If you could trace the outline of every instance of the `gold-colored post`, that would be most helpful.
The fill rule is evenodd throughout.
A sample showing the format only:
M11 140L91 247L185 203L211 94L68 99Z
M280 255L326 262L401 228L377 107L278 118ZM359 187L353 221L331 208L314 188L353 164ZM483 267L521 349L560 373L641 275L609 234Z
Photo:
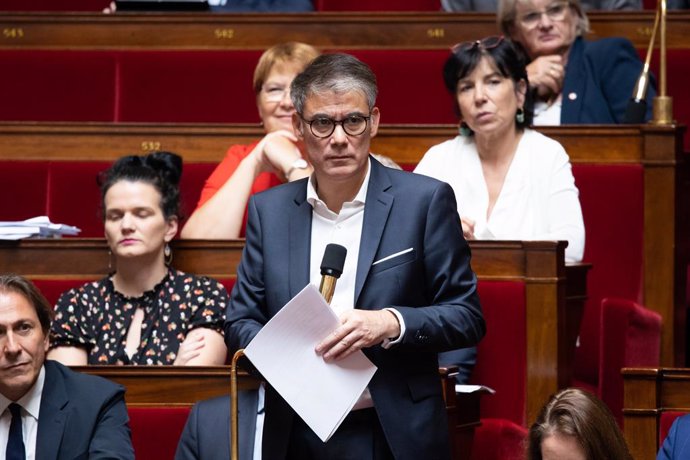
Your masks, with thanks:
M672 98L667 95L667 71L666 38L667 32L666 25L667 7L666 0L659 0L657 15L660 17L660 26L661 30L660 37L660 83L658 96L654 98L653 105L653 116L652 123L658 125L668 125L673 124Z
M237 362L244 354L244 349L239 349L233 356L231 363L231 408L230 444L231 460L239 460L239 452L238 411L238 395L237 372Z
M337 278L330 276L323 276L321 281L319 290L322 294L327 304L331 304L330 303L334 294L334 291L336 286Z

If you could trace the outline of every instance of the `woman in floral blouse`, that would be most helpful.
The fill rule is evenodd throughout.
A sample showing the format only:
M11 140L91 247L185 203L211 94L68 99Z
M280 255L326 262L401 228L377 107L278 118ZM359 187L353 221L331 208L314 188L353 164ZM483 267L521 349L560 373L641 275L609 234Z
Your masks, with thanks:
M100 364L135 364L213 365L225 362L226 350L222 335L225 308L228 301L227 291L219 282L205 277L190 275L176 270L169 265L172 255L168 243L176 234L178 227L179 190L178 185L182 170L182 161L179 156L165 152L158 152L143 156L129 156L120 159L100 177L105 234L110 250L114 272L105 278L82 286L62 294L55 308L56 316L51 329L51 348L47 357L71 365Z

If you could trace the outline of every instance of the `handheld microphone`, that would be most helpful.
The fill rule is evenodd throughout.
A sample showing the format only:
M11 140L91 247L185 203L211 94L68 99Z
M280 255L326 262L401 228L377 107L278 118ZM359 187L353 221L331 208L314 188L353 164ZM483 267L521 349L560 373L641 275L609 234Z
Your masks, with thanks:
M327 244L320 268L322 277L319 289L320 292L328 304L331 302L334 292L337 280L342 274L347 251L346 247L336 244Z
M644 123L647 111L647 104L646 100L650 78L649 71L651 59L655 38L659 25L659 13L657 12L651 37L642 71L633 90L632 96L628 103L624 117L623 123L630 124L639 124Z

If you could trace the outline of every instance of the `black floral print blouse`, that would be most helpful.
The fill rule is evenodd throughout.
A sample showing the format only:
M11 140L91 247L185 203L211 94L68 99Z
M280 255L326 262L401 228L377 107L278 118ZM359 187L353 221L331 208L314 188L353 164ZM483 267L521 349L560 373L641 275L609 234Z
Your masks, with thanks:
M173 364L180 345L191 330L200 327L212 328L222 334L228 295L224 286L217 281L206 277L190 275L170 268L166 277L151 290L138 297L127 297L115 290L110 276L68 291L61 295L55 307L56 315L51 327L50 338L50 347L73 346L87 349L89 364L124 364L147 365ZM130 360L125 351L127 332L135 311L140 307L144 312L140 345Z

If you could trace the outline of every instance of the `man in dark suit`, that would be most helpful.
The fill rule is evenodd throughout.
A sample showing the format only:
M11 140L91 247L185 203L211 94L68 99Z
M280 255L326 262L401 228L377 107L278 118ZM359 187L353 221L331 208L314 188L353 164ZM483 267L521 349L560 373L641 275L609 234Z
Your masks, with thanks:
M134 459L123 388L102 378L79 374L56 362L44 360L48 345L48 333L53 310L35 286L24 278L14 275L0 275L0 415L0 456L8 460L29 458L44 459Z
M175 460L226 460L230 458L230 399L228 395L198 402L194 405L180 438L176 453ZM256 432L257 410L263 412L263 401L258 409L258 391L250 390L238 392L238 418L239 422L238 433L239 438L238 443L240 460L251 460L255 458L261 458L259 451L255 457L254 448L254 443Z
M369 67L346 53L320 56L292 81L291 96L294 105L293 126L297 137L302 141L314 171L310 178L285 184L253 197L249 204L246 243L226 321L226 341L231 351L247 346L263 325L308 283L319 284L319 264L326 244L339 243L349 251L331 303L342 324L314 349L329 364L361 349L378 368L368 387L333 436L324 444L269 385L266 394L266 413L262 446L264 459L346 459L445 459L450 457L446 415L438 373L438 352L475 345L485 332L468 245L463 238L453 192L447 184L426 177L386 168L370 156L368 147L379 125L379 109L375 107L376 79ZM307 166L296 162L295 168Z

